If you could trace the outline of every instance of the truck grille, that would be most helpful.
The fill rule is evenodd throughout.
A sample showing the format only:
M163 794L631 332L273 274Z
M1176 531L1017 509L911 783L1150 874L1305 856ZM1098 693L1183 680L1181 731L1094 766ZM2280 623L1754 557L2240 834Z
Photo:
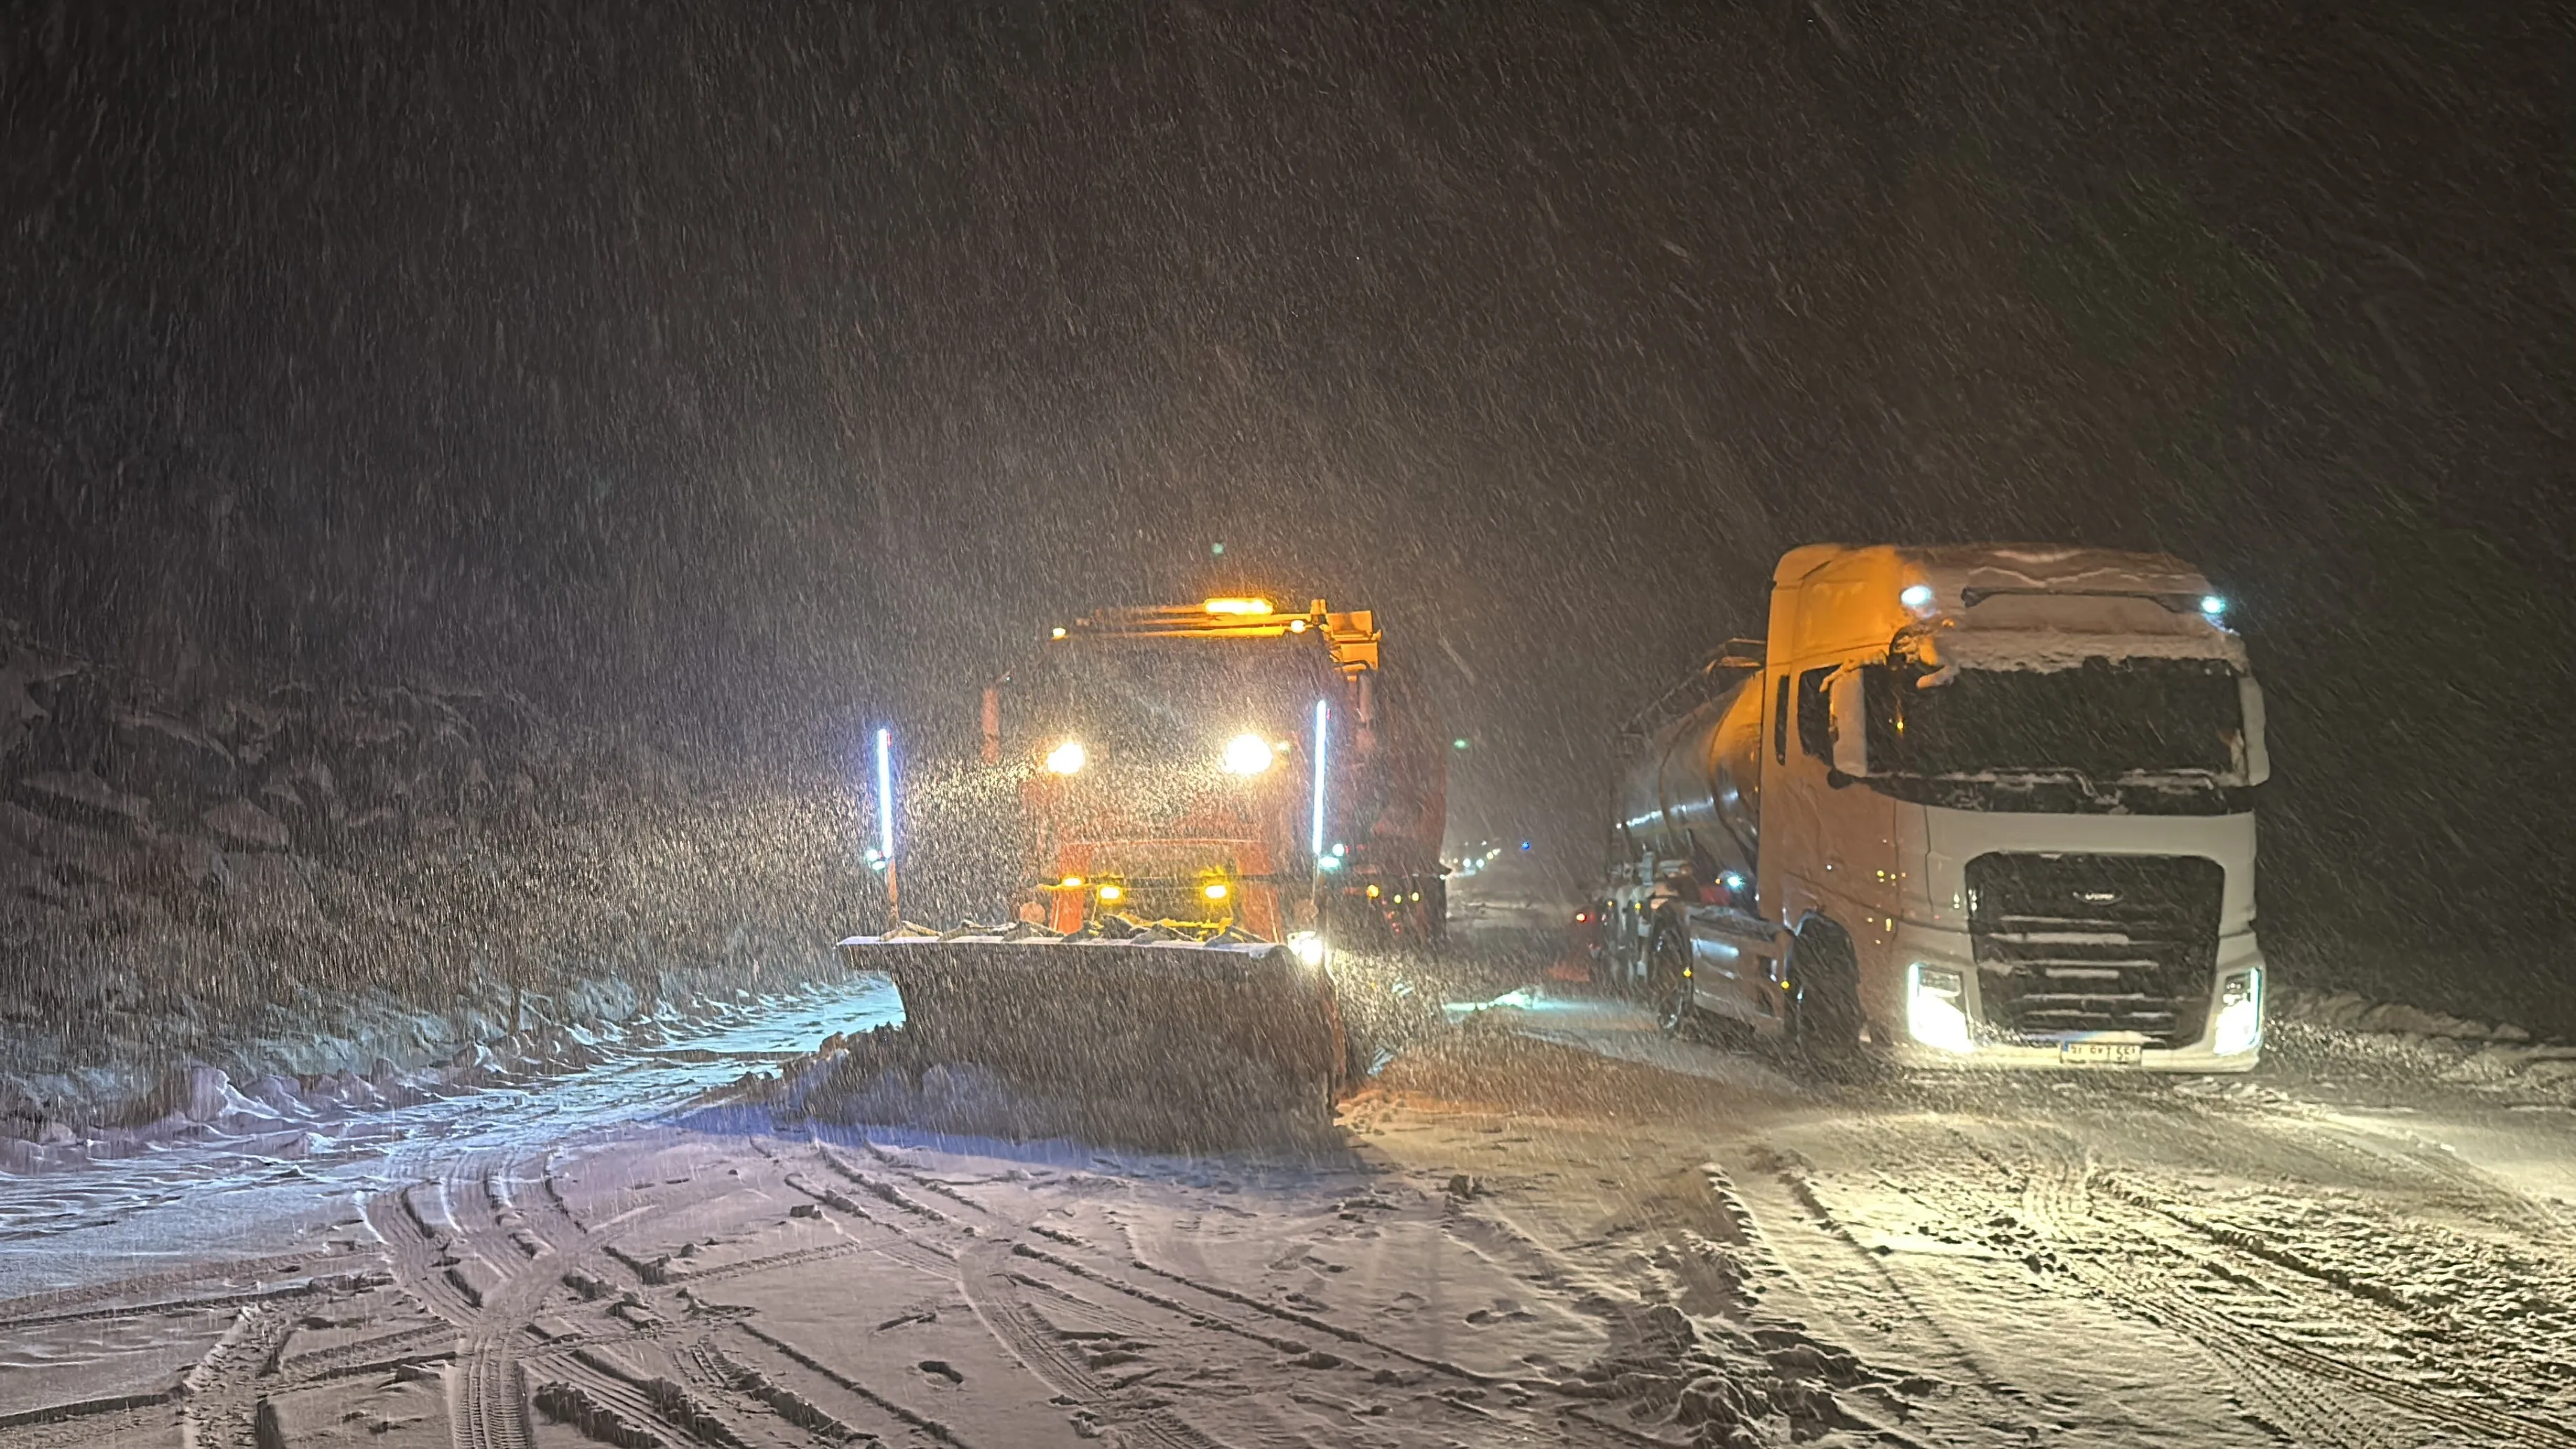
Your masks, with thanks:
M1971 936L1987 1021L2010 1032L2036 1036L2112 1031L2143 1033L2153 1045L2187 1045L2201 1036L2212 988L2224 873L2218 862L2201 857L1994 853L1976 857L1965 865Z

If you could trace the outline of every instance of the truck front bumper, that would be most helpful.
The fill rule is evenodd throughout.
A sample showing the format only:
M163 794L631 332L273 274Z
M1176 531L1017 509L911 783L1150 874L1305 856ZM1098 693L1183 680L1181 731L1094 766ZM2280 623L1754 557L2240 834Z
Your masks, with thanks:
M2107 1070L2198 1074L2247 1072L2260 1063L2269 972L2251 934L2221 941L2202 1028L2197 1038L2181 1045L2162 1044L2136 1032L2034 1033L2009 1031L1990 1022L1983 1009L1981 975L1966 934L1900 926L1895 961L1902 973L1892 1056L1903 1065L1938 1069Z

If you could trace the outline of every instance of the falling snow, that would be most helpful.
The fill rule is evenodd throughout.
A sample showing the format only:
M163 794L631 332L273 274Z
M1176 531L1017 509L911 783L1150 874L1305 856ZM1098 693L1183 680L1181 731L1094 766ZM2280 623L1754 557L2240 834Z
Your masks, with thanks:
M24 0L0 27L0 1444L1503 1443L2575 1444L2576 836L2565 829L2576 641L2561 582L2576 551L2576 272L2562 94L2576 31L2548 7L1677 5L1006 6L104 5ZM1668 1031L1601 982L1569 922L1598 903L1619 729L1733 637L1760 634L1775 560L1830 541L2035 540L2191 560L2236 634L2174 633L2264 680L2260 919L2277 1030L2242 1080L1847 1071ZM1371 608L1445 740L1450 858L1449 948L1335 962L1358 1066L1338 1101L1227 1115L1157 1084L1067 1102L989 1072L858 1047L901 1007L829 944L886 920L888 840L916 919L994 919L992 816L1014 786L976 763L978 692L1087 611L1224 594ZM2061 664L2094 652L2078 631L1943 663ZM899 792L872 777L877 730L900 742Z

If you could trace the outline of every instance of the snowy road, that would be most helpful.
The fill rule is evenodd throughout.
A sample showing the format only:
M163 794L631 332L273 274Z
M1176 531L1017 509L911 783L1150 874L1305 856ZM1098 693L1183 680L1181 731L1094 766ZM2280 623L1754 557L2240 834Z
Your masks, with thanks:
M1620 1007L1530 997L1410 1054L1343 1112L1341 1147L1317 1159L1161 1158L1058 1143L1021 1146L723 1116L657 1117L688 1091L782 1045L811 1045L833 1004L528 1093L396 1123L390 1152L296 1165L300 1181L155 1161L148 1186L0 1181L11 1298L0 1306L0 1445L668 1445L1769 1444L2576 1445L2576 1115L2564 1103L2446 1081L2404 1050L2317 1029L2289 1029L2251 1081L1913 1078L1820 1090L1758 1059L1665 1040ZM60 1224L32 1214L39 1188L75 1205Z

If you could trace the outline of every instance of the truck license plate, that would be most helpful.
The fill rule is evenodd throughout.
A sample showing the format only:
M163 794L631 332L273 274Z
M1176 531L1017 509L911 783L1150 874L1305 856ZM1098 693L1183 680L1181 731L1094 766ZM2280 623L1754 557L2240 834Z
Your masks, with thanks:
M2141 1044L2089 1041L2066 1041L2061 1043L2061 1064L2073 1066L2138 1066L2141 1062Z

